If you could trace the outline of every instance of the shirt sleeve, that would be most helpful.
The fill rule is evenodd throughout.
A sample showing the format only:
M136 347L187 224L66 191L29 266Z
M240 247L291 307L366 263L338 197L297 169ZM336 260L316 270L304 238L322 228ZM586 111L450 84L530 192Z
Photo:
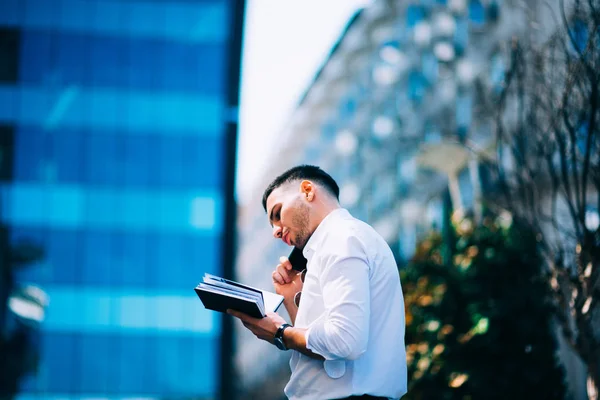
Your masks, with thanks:
M358 239L354 237L349 237L344 240L332 253L323 257L324 265L320 277L320 283L326 312L323 318L319 318L306 332L307 348L313 352L321 355L327 360L346 359L355 360L365 352L368 344L370 312L369 269L368 261L364 250Z

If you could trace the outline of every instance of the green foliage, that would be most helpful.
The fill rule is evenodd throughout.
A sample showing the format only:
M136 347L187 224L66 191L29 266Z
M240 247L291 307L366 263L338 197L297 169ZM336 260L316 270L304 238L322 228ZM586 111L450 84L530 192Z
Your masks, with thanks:
M564 372L558 364L551 316L553 311L550 299L550 289L541 271L542 262L537 251L538 244L534 235L513 223L509 214L497 218L487 217L481 226L475 227L471 220L457 216L453 217L451 243L444 243L440 235L434 233L419 244L415 257L401 272L405 294L407 359L408 363L409 389L405 399L565 399ZM450 251L451 265L444 265L442 255Z

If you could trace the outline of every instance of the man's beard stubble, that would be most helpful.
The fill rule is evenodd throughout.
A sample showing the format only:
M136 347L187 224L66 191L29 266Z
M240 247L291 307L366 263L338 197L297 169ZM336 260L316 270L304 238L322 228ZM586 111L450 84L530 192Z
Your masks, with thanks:
M309 207L300 200L296 212L292 218L292 222L296 228L296 233L294 242L294 246L302 250L310 238L309 227Z

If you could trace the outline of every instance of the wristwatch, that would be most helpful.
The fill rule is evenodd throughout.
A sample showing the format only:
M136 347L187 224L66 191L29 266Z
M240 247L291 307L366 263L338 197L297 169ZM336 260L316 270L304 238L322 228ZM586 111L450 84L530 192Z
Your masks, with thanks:
M278 328L274 336L274 344L281 350L288 350L283 340L283 336L285 328L291 327L291 325L286 323L285 323Z

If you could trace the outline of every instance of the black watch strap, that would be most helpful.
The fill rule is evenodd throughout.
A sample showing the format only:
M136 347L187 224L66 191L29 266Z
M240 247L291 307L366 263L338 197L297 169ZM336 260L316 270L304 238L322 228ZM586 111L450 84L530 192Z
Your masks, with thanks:
M285 329L292 326L292 325L285 323L284 322L277 330L274 336L274 337L277 347L283 350L287 350L287 348L283 340L283 336Z

